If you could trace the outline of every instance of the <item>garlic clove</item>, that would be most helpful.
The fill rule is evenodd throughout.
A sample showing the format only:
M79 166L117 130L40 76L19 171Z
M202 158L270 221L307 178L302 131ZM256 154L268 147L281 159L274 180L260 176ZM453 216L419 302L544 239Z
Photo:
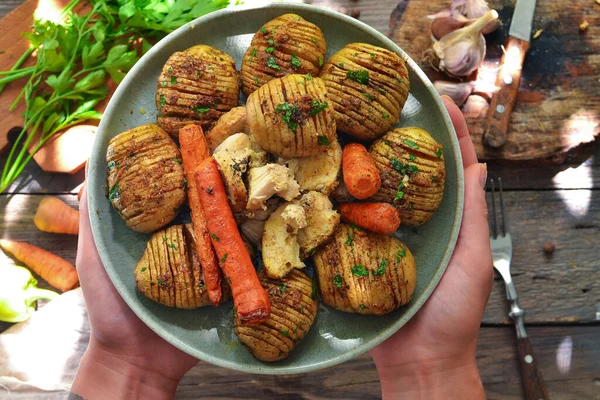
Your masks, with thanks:
M467 99L474 89L474 82L471 81L467 82L461 82L461 83L445 81L435 81L433 84L435 88L440 95L445 95L450 97L457 105L457 106L461 106Z
M467 18L460 14L451 14L447 16L441 16L436 18L432 20L431 25L431 32L433 37L437 40L450 33L465 26L471 22Z
M476 19L481 17L491 10L486 0L452 0L451 11L454 13L459 13L463 15L469 19Z

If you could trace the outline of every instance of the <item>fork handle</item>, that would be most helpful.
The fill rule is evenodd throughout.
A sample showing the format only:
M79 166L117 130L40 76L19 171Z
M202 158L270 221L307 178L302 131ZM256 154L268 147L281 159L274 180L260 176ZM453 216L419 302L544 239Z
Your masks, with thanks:
M540 370L538 366L537 359L528 337L518 338L519 353L521 372L523 380L523 385L525 392L525 396L527 400L547 400L549 399L546 387Z

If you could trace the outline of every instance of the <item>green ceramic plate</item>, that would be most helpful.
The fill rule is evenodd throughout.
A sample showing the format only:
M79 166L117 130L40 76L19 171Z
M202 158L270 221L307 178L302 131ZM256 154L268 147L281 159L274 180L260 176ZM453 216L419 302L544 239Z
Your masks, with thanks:
M89 197L91 223L96 244L108 274L124 300L148 326L173 345L202 360L221 366L247 372L269 374L290 374L311 371L341 363L367 351L387 338L403 326L419 309L431 294L441 277L451 257L459 231L463 205L463 174L461 157L455 133L442 102L424 73L403 51L381 33L358 21L342 14L306 5L281 3L259 8L231 8L205 16L177 30L155 45L130 71L111 99L96 135L89 173ZM326 37L329 56L351 42L366 42L395 51L407 60L410 74L411 94L402 112L400 126L421 126L443 145L447 171L445 194L440 209L426 225L416 229L402 228L398 234L415 255L418 273L417 286L411 304L385 316L363 316L339 312L321 304L316 322L288 359L275 363L264 363L254 359L238 341L233 331L231 303L215 308L210 306L191 311L168 308L145 299L136 289L132 271L143 251L149 236L131 231L112 208L105 195L106 177L105 153L110 139L123 131L142 124L155 122L156 114L154 100L157 79L164 63L171 54L197 44L208 44L229 53L240 68L242 56L255 32L266 22L282 14L296 13L319 26ZM140 109L148 110L144 115Z

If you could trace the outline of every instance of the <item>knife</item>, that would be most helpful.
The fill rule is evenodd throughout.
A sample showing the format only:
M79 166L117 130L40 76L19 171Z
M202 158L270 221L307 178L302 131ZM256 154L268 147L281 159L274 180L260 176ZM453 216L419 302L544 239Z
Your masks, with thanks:
M487 117L486 129L483 138L484 145L494 148L498 148L504 145L511 113L514 107L520 83L524 59L529 48L536 2L536 0L518 0L514 11L504 52L498 73L496 82L497 92L493 95Z

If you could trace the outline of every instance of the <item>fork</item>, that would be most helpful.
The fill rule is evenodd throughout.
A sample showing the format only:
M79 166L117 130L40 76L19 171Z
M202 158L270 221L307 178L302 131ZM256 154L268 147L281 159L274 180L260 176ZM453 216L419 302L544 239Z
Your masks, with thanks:
M508 226L508 221L504 204L501 178L497 177L500 208L499 214L496 209L496 185L494 179L490 179L491 189L491 212L489 213L490 241L494 267L504 279L507 298L510 304L509 317L514 321L518 343L520 366L524 389L527 400L545 400L549 398L543 378L525 328L523 319L525 312L517 303L518 295L510 271L513 251L511 235ZM497 220L500 213L501 225Z

